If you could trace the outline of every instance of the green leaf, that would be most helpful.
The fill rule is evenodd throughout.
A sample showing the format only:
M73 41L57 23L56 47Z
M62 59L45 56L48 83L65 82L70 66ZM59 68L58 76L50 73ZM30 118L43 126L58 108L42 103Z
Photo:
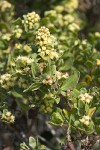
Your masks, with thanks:
M55 98L55 101L58 105L60 101L60 98Z
M15 20L12 22L12 24L17 25L21 25L22 23L22 22L21 18L19 18Z
M13 91L11 92L14 97L19 98L24 98L22 97L24 96L19 93L15 91Z
M0 40L0 49L5 49L6 46L5 46L4 42Z
M85 111L88 115L88 113L90 109L89 107L90 107L87 102L85 105Z
M49 75L51 75L55 74L56 70L56 65L52 64L51 60L50 62L49 60L48 63L47 70L46 70Z
M77 71L67 79L65 80L67 81L64 81L61 87L62 92L63 91L67 91L65 90L75 88L78 82L79 78L79 72Z
M88 117L89 115L91 118L94 113L96 109L96 107L92 107L94 108L90 108L88 112Z
M51 122L47 122L50 124L54 126L60 126L62 124L58 123L56 123L49 121Z
M36 146L36 141L33 137L29 137L29 145L34 149Z
M51 122L55 123L56 124L60 124L65 121L64 120L64 119L60 112L54 112L51 117Z
M24 103L20 101L21 100L16 98L15 100L19 106L20 106L22 110L27 111L30 109L29 105Z
M39 70L37 63L32 63L31 68L32 74L34 78L35 76Z
M41 82L37 82L32 84L29 86L30 87L25 90L22 92L33 91L34 91L40 88L41 84Z
M68 59L63 62L63 63L59 68L60 71L64 71L68 70L72 67L73 63L72 58L68 58Z

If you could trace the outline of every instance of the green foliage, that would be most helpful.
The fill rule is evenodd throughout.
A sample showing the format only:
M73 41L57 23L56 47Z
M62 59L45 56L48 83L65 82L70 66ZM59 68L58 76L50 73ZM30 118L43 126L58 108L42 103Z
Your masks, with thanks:
M79 14L76 10L78 6L77 0L75 1L69 0L68 2L64 1L59 5L52 8L53 10L45 11L44 16L40 20L40 16L34 12L28 13L22 17L14 21L13 14L13 6L9 3L5 1L6 8L4 6L3 1L0 1L0 8L1 12L0 17L1 20L0 25L1 30L0 35L0 103L0 117L3 122L8 124L13 123L16 118L15 113L11 108L8 102L5 102L6 99L13 97L14 102L15 101L22 111L27 112L32 108L38 108L39 113L45 113L49 115L50 119L49 123L53 125L60 126L67 125L67 134L70 135L75 132L82 136L83 134L90 135L96 133L97 135L100 134L100 117L96 114L100 113L100 54L96 48L97 41L100 37L100 33L91 33L87 39L83 38L79 39L78 33L83 29L86 24L86 20L83 20ZM29 142L30 146L34 149L36 146L36 142L34 138L30 137ZM28 149L28 147L24 142L21 146L21 149ZM59 105L64 102L64 106L62 109ZM7 115L9 118L8 120ZM40 147L41 150L41 144Z

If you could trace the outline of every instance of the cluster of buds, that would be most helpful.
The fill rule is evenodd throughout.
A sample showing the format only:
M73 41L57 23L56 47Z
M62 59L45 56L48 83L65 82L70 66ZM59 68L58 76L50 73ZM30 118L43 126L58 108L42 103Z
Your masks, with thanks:
M94 35L96 38L100 38L100 32L95 32Z
M39 62L39 67L41 73L45 67L46 69L47 64L45 62L41 62L40 64Z
M32 51L32 48L28 45L27 44L23 45L19 43L16 43L15 46L15 50L20 50L28 53Z
M16 43L15 45L15 49L19 50L20 48L21 50L23 45L19 43Z
M39 47L38 51L41 57L46 57L47 56L51 59L58 58L58 54L55 49L56 41L55 37L50 34L49 29L44 26L42 26L42 27L38 29L36 37L36 42Z
M32 51L32 48L26 44L26 45L23 46L23 50L28 53Z
M84 101L82 102L90 103L93 98L94 97L88 94L89 93L84 93L83 95L83 93L79 95L79 100Z
M11 74L6 73L6 74L1 75L0 78L0 83L3 88L7 90L8 89L14 86L14 80L13 82L14 78L12 78Z
M34 62L34 60L30 58L29 58L26 56L19 56L16 58L16 62L17 62L23 65L23 66L30 65L31 65L32 62Z
M20 78L18 81L18 86L21 88L26 89L29 85L28 80L27 82L24 78Z
M60 5L59 5L55 7L56 12L58 13L62 13L64 11L64 7Z
M42 46L47 45L50 43L51 43L51 41L49 29L44 26L42 26L42 27L38 29L36 37L37 44L42 47Z
M2 113L1 120L8 123L14 123L15 117L11 112L7 111L4 113Z
M63 72L56 71L56 76L58 80L59 80L63 78L65 79L69 77L69 75L66 71L66 73L61 73Z
M26 28L30 30L34 29L35 26L34 25L39 22L40 18L40 16L36 13L34 11L30 13L28 13L28 14L23 16L24 20L22 20L22 22L25 28L28 27Z
M56 80L55 76L50 76L49 74L46 78L46 79L43 80L42 83L48 85L52 85Z
M67 2L66 2L65 6L64 6L66 11L71 12L72 12L76 9L78 8L78 0L71 0Z
M13 32L16 38L20 38L22 34L23 30L18 26L20 25L16 25L15 30L14 28Z
M50 102L46 102L45 100L44 104L41 105L41 110L45 112L45 113L49 112L48 113L52 112L53 106Z
M82 118L81 120L80 118L80 122L81 122L86 125L89 125L90 119L90 117L89 116L85 116L85 114Z
M68 25L68 24L73 22L75 19L72 15L68 14L63 17L64 21L64 25Z
M81 30L80 29L79 25L75 23L71 23L70 25L69 23L68 29L73 32L77 31Z
M48 113L52 112L54 101L52 101L52 100L54 96L52 93L48 93L50 94L47 94L44 96L43 103L41 106L41 110L45 112L45 113L49 112Z
M7 2L9 1L4 0L0 2L0 10L1 12L5 12L7 9L11 9L12 6L11 3Z
M10 41L11 37L11 34L7 33L3 35L2 34L2 39L8 41Z

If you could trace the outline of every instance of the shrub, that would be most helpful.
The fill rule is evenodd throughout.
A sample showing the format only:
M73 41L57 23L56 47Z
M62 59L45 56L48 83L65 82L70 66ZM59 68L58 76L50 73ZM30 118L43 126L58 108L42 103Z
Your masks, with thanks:
M96 48L100 37L100 33L96 32L88 34L87 40L85 37L79 38L79 32L84 28L86 24L86 20L82 18L77 10L78 4L76 0L71 0L67 2L62 2L60 5L53 7L53 9L49 11L45 11L44 16L42 18L34 11L26 14L14 21L13 14L13 6L6 1L0 1L0 8L1 12L0 17L1 21L0 25L1 29L0 38L0 67L1 71L0 80L0 116L2 123L6 126L13 126L12 123L16 127L18 115L16 113L16 109L19 107L21 113L27 114L32 109L37 109L38 113L45 114L49 117L49 124L62 127L67 126L66 130L67 144L68 146L72 141L81 140L81 146L84 146L84 142L82 143L83 138L84 140L84 135L89 138L92 136L98 137L100 133L100 124L99 126L100 119L99 115L100 107L100 87L99 89L100 79L99 75L100 73L100 59L99 52ZM24 140L20 147L26 147L27 150L31 146L34 150L36 146L36 142L34 138L30 137L29 141L33 141L33 144L27 145ZM12 107L14 102L16 104L16 108ZM38 149L40 149L40 145L38 145ZM72 134L75 133L76 137Z

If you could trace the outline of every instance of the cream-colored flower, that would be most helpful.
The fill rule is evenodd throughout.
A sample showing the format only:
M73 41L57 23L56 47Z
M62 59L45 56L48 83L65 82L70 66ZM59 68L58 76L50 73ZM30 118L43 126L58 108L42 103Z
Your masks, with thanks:
M57 46L56 38L52 35L50 33L49 29L44 26L42 26L42 27L38 29L36 37L36 42L39 47L38 51L40 56L43 57L49 57L51 59L58 58L59 57L57 52L56 51L54 47L55 47L56 44Z
M58 71L56 71L56 76L58 80L62 78L62 73Z
M64 73L57 71L56 72L56 76L58 80L62 78L66 78L64 79L68 78L69 74L68 76L68 73Z
M30 46L26 45L24 45L23 48L26 52L31 52L32 50Z
M11 112L8 111L6 114L7 117L11 116Z
M34 12L28 13L28 14L23 16L24 20L22 20L23 25L27 27L29 30L33 29L35 24L39 22L40 18L40 17L37 13L33 11Z
M48 85L52 85L56 80L55 76L52 77L52 76L47 75L46 79L43 80L42 83Z
M8 81L11 80L11 75L9 74L4 74L0 76L0 83L3 84Z
M7 2L9 1L4 0L0 2L0 8L1 12L3 12L7 10L7 9L11 9L12 6L11 3Z
M80 28L78 24L74 23L73 23L69 25L68 28L69 30L73 32L76 31L80 30Z
M69 77L69 74L67 72L62 74L62 78L66 78L65 79Z
M69 12L73 12L74 10L78 8L78 0L70 0L69 1L68 0L64 6L66 11L67 10Z
M82 45L87 45L87 41L86 40L82 40Z
M83 94L80 94L79 96L79 100L83 101L87 103L90 103L93 98L93 96L92 96L87 93Z
M3 35L2 38L3 40L10 41L11 37L11 34L7 33Z
M95 32L94 34L96 38L100 38L100 32Z
M15 78L12 78L11 74L6 73L6 74L1 75L0 78L0 83L3 88L7 90L8 88L9 90L9 88L14 86L14 82Z
M85 114L82 118L81 120L80 118L80 122L81 122L86 125L89 125L90 119L90 117L89 116L85 116Z
M64 7L60 5L59 5L55 7L56 12L58 13L62 13L64 11Z
M50 39L48 38L50 38L50 34L49 29L44 26L42 26L42 27L38 29L36 37L36 40L37 44L41 46L41 47L47 45Z
M30 58L29 58L26 56L19 56L16 58L16 62L20 62L24 65L30 65L33 61L34 63L34 60Z
M7 111L6 113L3 113L1 117L2 121L10 123L14 123L15 119L15 117L11 112Z
M13 31L13 33L14 33L16 38L20 38L22 34L23 30L17 25Z
M15 44L15 49L21 49L22 48L22 44L18 43Z
M99 67L100 65L100 59L95 60L97 61L96 63Z
M72 23L75 19L72 15L68 14L63 17L64 21L64 24L67 25L70 23Z

